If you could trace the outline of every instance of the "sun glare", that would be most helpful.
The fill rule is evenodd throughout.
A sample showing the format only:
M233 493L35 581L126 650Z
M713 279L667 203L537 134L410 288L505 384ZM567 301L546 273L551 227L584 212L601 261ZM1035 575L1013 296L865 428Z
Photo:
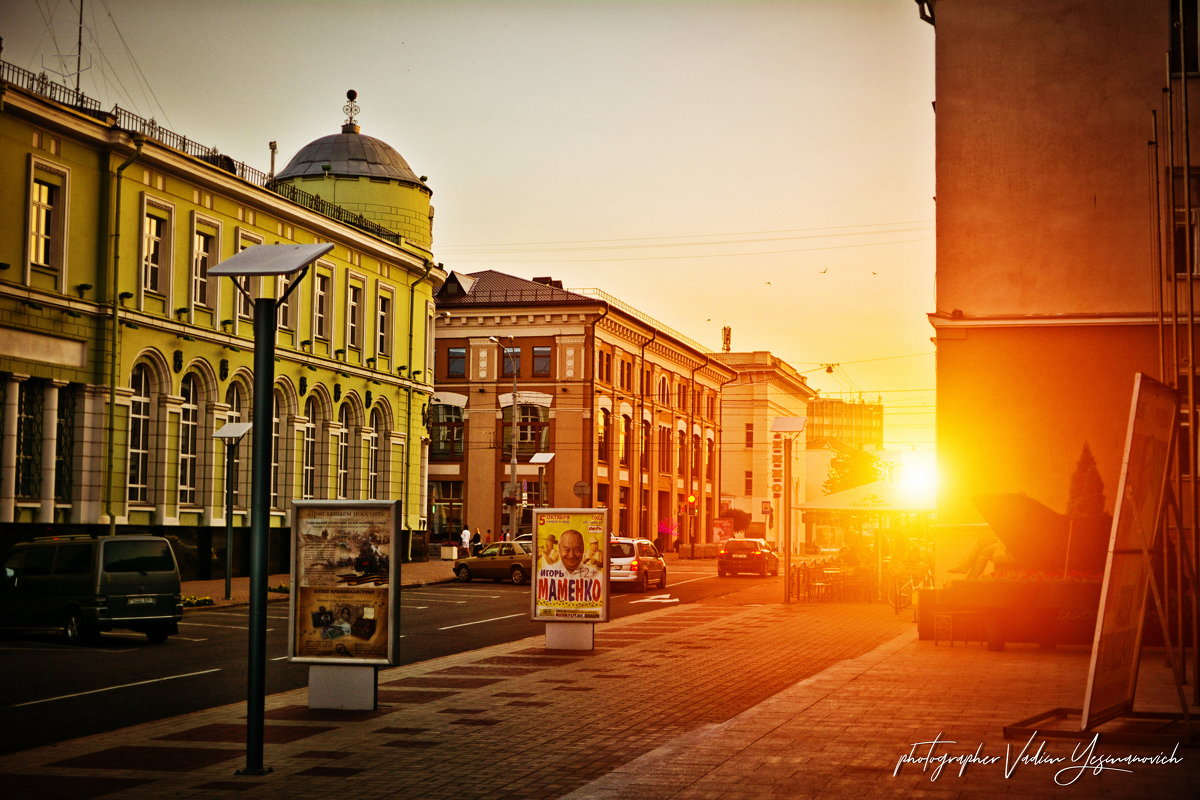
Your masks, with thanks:
M905 452L900 460L897 486L906 498L916 501L927 501L932 503L936 495L938 479L936 457L933 452Z

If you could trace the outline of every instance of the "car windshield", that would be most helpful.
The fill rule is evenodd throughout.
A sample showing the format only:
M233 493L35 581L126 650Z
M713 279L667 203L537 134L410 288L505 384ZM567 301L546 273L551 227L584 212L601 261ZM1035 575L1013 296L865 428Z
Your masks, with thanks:
M499 543L490 545L480 552L479 557L493 557L500 554L501 546Z
M725 546L726 551L732 553L748 553L763 549L760 542L753 540L729 540Z
M633 558L636 554L635 544L631 542L610 542L609 552L611 558L615 559L622 558Z
M139 540L137 541L113 541L105 543L104 552L104 571L109 573L148 572L156 572L175 571L175 565L169 545L166 541L155 541Z

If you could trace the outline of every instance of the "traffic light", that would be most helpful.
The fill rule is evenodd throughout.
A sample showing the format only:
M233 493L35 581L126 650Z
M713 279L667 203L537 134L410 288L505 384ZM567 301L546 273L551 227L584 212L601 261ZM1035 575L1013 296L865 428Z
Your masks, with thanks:
M686 514L691 515L696 515L698 511L697 507L698 499L695 494L690 494L686 496L684 505Z

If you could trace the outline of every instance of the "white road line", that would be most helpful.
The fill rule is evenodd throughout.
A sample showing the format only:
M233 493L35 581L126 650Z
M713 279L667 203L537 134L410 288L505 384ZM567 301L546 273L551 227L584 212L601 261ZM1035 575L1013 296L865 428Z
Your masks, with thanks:
M272 661L280 661L288 659L290 656L285 655L285 656L278 657L270 659Z
M526 616L526 613L518 613L505 616L465 623L440 628L437 630L446 630L497 621L517 617Z
M202 671L153 679L92 690L38 700L15 704L6 708L15 708L24 707L76 697L105 692L124 688L201 675L221 671L221 667Z
M405 609L409 609L424 610L428 609L428 606L421 606L409 605L401 604L400 608Z
M249 626L242 626L224 625L208 623L203 623L187 622L185 621L178 624L182 626L205 627L238 630L249 630ZM275 630L269 627L265 630L269 632Z

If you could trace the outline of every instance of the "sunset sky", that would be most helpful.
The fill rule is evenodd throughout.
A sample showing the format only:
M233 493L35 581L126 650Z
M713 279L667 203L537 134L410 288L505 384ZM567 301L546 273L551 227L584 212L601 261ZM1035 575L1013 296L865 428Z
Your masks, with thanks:
M460 2L252 0L85 0L81 89L107 107L116 104L264 171L269 167L268 141L279 142L279 169L304 143L339 130L346 89L357 90L362 132L392 144L433 188L435 257L451 271L494 269L523 277L552 276L569 288L598 287L712 349L720 349L722 326L731 326L733 350L769 350L801 370L824 395L884 401L889 447L932 446L934 356L926 314L934 310L934 203L933 28L921 21L912 0L792 0L788 2L589 0ZM4 60L73 86L79 0L27 0L8 4L0 21Z

